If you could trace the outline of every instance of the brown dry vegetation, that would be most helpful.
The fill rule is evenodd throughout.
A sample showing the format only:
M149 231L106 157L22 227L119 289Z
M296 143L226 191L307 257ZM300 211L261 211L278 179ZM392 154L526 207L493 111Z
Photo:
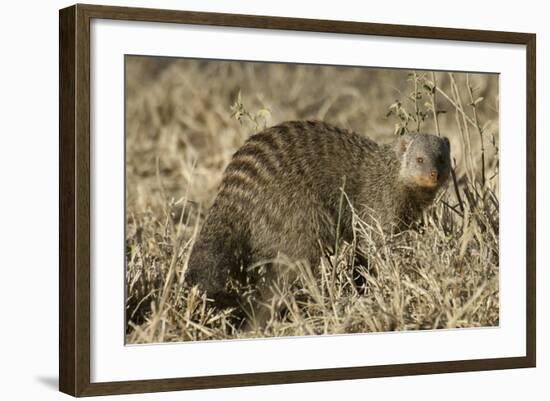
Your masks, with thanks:
M494 75L254 63L128 57L126 63L126 289L127 343L133 343L368 332L379 331L494 326L499 324L498 249L498 77ZM447 136L451 141L456 175L423 218L422 228L374 241L380 230L355 219L356 243L342 245L336 255L323 259L320 266L290 265L297 275L281 275L271 284L276 295L269 302L270 319L265 326L243 325L231 317L232 310L216 311L206 297L185 284L186 263L192 243L213 200L224 169L234 152L248 136L266 126L293 119L320 119L368 136L380 142L388 142L404 131L418 129ZM368 253L371 272L363 271L364 283L359 287L351 272L353 249L360 244Z

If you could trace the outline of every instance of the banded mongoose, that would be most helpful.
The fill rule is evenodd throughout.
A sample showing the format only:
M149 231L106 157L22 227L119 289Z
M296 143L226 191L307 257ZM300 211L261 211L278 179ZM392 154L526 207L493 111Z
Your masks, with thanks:
M398 138L392 145L380 145L367 137L318 121L292 121L268 128L250 137L234 155L224 173L219 190L190 255L186 277L187 282L200 288L221 305L233 304L236 295L227 288L228 278L245 279L247 266L283 255L289 259L307 261L313 269L319 264L324 247L328 249L334 246L337 237L345 240L352 239L352 225L350 209L346 205L351 204L358 214L365 218L373 218L387 229L403 229L417 220L423 210L432 203L437 191L447 180L450 170L450 145L447 138L426 134L408 134ZM341 208L343 192L347 199ZM337 236L336 231L337 224L341 229Z

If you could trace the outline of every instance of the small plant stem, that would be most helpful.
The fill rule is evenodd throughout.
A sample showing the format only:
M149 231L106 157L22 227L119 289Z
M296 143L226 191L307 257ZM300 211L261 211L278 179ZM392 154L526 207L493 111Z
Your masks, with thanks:
M415 108L416 124L416 131L420 133L421 121L420 114L418 104L418 76L416 71L413 72L414 86L414 104Z
M480 139L481 159L481 172L482 186L485 186L486 179L485 170L485 152L484 145L483 130L479 122L477 110L477 104L474 98L473 89L470 82L470 74L466 74L467 85L469 92L471 104L473 111L473 115L476 127L478 131Z
M456 106L456 120L463 139L463 147L464 153L465 171L471 182L474 182L474 165L472 155L472 149L469 132L469 127L466 120L466 114L462 105L463 104L457 84L453 73L449 73L451 84L451 90L453 94ZM462 116L462 123L461 125L460 118Z
M460 195L460 193L456 176L455 169L453 166L451 169L451 176L453 181L453 185L455 192L455 194L459 203L460 209L463 215L464 215L464 207L462 199ZM455 167L456 165L456 161L454 161Z
M334 267L331 274L331 282L332 292L334 293L335 287L334 289L335 284L336 274L336 268L338 265L338 257L340 236L341 222L342 213L345 189L346 177L344 176L342 180L342 184L339 202L337 221L335 237L335 245L334 249L335 249L334 253L335 261Z
M438 115L436 107L436 96L437 84L435 72L432 71L431 74L432 81L434 86L432 90L431 91L431 98L432 108L434 119L435 129L438 136L441 136L440 128L438 119Z
M436 86L436 91L440 94L455 108L457 112L461 113L464 119L473 126L475 127L475 122L467 115L464 112L456 102L445 92L440 88Z
M154 336L156 332L158 324L164 311L172 285L174 280L175 274L176 263L178 259L178 252L181 244L181 240L183 237L179 238L176 238L174 242L174 247L172 256L167 277L163 287L161 298L156 312L150 327L150 342L154 342Z
M441 136L439 123L438 120L438 116L436 106L436 96L437 84L435 72L432 72L431 75L434 87L431 92L432 111L433 111L436 132L438 136ZM464 208L459 189L456 177L455 168L451 166L451 174L453 182L453 186L455 191L455 193L463 216ZM456 161L454 164L456 165Z

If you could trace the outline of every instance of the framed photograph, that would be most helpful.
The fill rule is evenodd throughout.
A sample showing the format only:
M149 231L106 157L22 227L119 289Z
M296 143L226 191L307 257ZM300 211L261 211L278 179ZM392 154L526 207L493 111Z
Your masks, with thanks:
M536 362L535 265L535 34L85 5L60 10L60 390L74 396L85 396L534 367Z

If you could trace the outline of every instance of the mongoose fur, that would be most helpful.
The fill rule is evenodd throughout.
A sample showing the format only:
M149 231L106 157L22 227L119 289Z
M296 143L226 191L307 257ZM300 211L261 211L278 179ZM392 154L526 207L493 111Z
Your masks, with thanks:
M343 190L349 202L362 217L375 219L385 228L392 230L403 229L416 221L424 209L431 204L438 190L447 180L450 170L450 145L447 138L426 134L410 134L400 137L392 145L380 145L367 137L318 121L293 121L272 127L250 137L234 155L224 173L218 193L190 255L186 277L187 282L200 288L221 305L233 305L237 295L226 288L229 279L245 280L248 266L284 255L289 259L307 261L312 268L318 265L324 249L335 245L337 221L340 217L338 238L348 240L352 238L352 225L349 207L340 208Z

